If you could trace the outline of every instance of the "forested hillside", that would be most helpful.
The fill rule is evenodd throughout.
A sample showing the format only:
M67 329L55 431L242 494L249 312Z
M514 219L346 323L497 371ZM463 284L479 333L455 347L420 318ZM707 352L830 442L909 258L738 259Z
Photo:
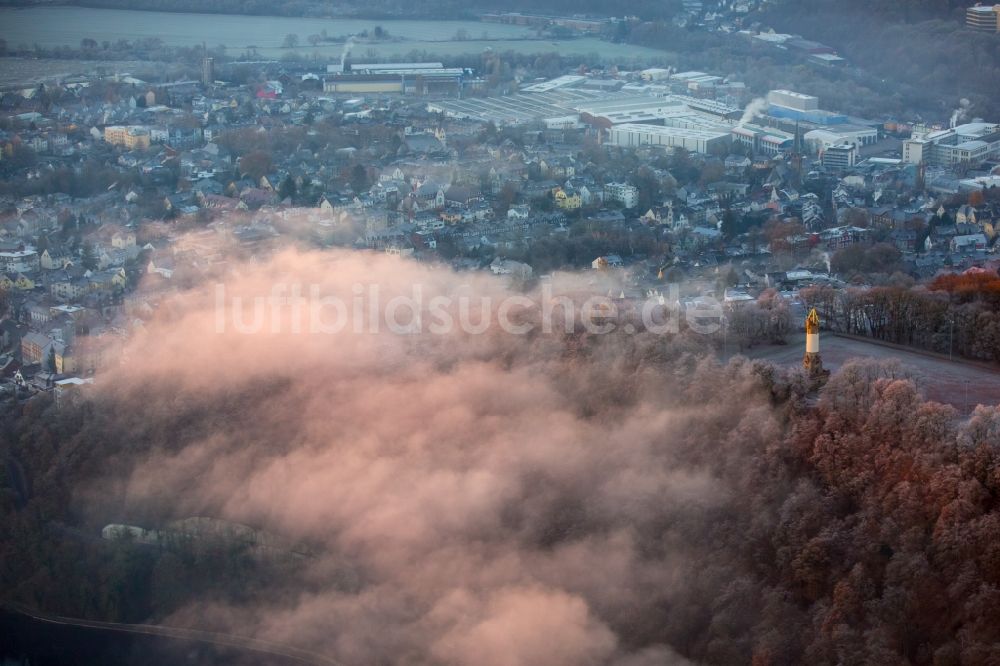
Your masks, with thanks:
M939 18L946 18L953 15L964 16L965 8L974 3L969 0L782 0L771 4L782 13L797 13L801 15L835 13L841 15L855 13L866 16L869 20L889 22L911 22ZM840 26L828 25L827 28L836 28Z
M1000 36L972 31L964 26L964 14L969 2L950 0L918 0L914 2L846 0L796 0L775 6L761 14L761 22L779 31L795 33L835 46L850 62L884 79L888 86L906 86L922 90L926 97L939 99L944 108L954 108L960 99L968 98L973 104L969 115L995 119L1000 112Z
M126 393L69 408L38 400L4 413L0 453L10 462L0 484L0 589L3 597L58 613L119 621L160 621L240 632L286 623L279 640L336 653L339 631L320 631L331 616L350 626L381 626L395 641L350 636L369 663L399 663L397 650L425 657L432 638L411 629L441 605L426 588L451 585L450 576L424 586L395 577L413 567L354 559L374 543L380 555L398 540L429 538L424 566L469 548L477 567L499 567L493 559L504 553L530 570L519 574L578 591L590 606L599 659L558 663L629 664L678 663L672 651L704 664L925 664L996 663L1000 633L999 409L982 407L963 425L951 407L923 401L909 375L894 364L858 363L845 366L813 400L801 375L738 359L725 368L687 355L693 347L639 339L621 347L611 340L567 344L566 357L531 380L566 383L565 414L579 414L581 434L609 427L606 441L561 440L559 430L536 433L522 446L515 435L503 445L538 458L508 470L498 442L448 431L455 443L417 437L376 447L363 437L359 452L341 441L313 451L295 401L316 400L329 409L331 430L342 430L353 402L337 389L346 406L311 396L298 377L283 377L237 390L185 390L153 402ZM321 545L319 562L275 569L234 550L165 550L104 542L95 535L111 519L153 526L193 510L234 514L259 491L274 494L257 509L260 521L293 530ZM479 479L445 516L422 516L413 528L382 532L397 495L420 506L431 489L466 477ZM452 524L478 498L472 488L499 473L509 495L484 519L498 534ZM420 412L460 373L404 381ZM489 369L507 387L523 384L534 353L509 349L506 369ZM503 408L472 401L476 422L507 422L507 410L535 409L505 397ZM362 478L379 477L386 464L401 475L366 507ZM135 469L146 468L156 501L142 500ZM272 462L295 480L286 486L260 477ZM574 476L558 476L546 451L559 451L558 464L574 459ZM650 655L650 661L611 660L611 631L622 653ZM567 418L558 410L548 429ZM416 589L393 590L403 580Z

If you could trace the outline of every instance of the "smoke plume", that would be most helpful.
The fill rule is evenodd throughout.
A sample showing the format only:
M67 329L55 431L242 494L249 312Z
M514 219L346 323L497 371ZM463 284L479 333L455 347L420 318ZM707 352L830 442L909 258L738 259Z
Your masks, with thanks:
M968 99L962 98L959 103L959 105L953 112L950 118L950 127L953 128L955 127L966 119L968 115L968 110L971 103Z
M753 121L756 116L765 113L768 108L768 103L766 99L762 98L754 98L745 108L742 117L740 118L739 125L741 127Z
M356 42L355 36L351 34L347 39L342 50L340 61L340 72L346 72L346 62Z

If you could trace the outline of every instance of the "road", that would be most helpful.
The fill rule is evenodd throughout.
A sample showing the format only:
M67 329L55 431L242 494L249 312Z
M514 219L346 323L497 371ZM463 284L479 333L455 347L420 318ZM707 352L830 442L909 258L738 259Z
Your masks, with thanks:
M917 376L917 383L929 399L953 405L962 413L970 413L976 404L1000 405L1000 368L992 369L985 365L954 361L917 352L889 347L863 340L839 337L824 332L821 336L820 350L825 368L834 371L849 359L859 357L882 359L898 359L903 365L913 369ZM782 346L761 346L742 352L749 358L767 360L780 365L797 365L801 363L805 350L804 335L795 335L790 344Z

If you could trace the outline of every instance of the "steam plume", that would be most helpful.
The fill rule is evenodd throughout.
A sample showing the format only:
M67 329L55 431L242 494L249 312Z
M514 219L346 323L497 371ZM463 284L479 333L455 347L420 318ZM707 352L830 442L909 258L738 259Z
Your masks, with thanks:
M968 109L971 103L968 99L962 98L959 103L959 105L953 112L950 119L950 127L953 128L966 119L968 114Z
M356 42L355 36L351 34L346 41L342 50L340 61L340 72L346 72L346 62Z
M753 121L756 116L765 113L768 108L768 103L766 99L762 98L754 98L745 108L742 117L740 118L739 125L741 127Z

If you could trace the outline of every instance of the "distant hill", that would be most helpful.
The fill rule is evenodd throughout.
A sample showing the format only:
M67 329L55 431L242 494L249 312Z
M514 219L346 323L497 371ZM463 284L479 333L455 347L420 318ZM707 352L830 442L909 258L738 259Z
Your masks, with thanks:
M335 3L324 0L0 0L0 6L25 6L58 4L158 11L297 16L354 16L389 17L422 16L444 18L464 18L488 11L524 11L555 14L628 15L647 20L670 18L681 9L681 0L633 0L617 5L601 0L433 0L426 2L412 2L405 0L341 0ZM862 15L868 19L881 22L911 22L960 16L974 0L771 0L765 15L787 14L792 17ZM704 6L711 7L712 1L707 1Z
M49 4L64 4L93 7L158 11L290 16L352 16L374 18L469 18L487 11L525 11L556 14L587 14L601 16L629 14L649 19L672 16L680 6L680 0L633 0L625 7L592 0L507 0L503 2L472 0L433 0L426 2L413 2L401 0L343 0L337 3L324 0L66 0L59 2L52 0L0 0L0 6L27 6Z
M862 16L870 20L892 22L914 22L926 20L951 18L955 13L964 14L965 8L973 4L975 0L780 0L771 3L775 12L788 13L799 16L816 15Z
M965 9L974 3L970 0L782 0L772 4L756 17L762 24L781 32L795 33L833 46L851 62L891 82L900 84L921 97L941 99L942 113L945 119L961 98L972 100L970 115L1000 120L1000 36L974 32L964 26Z

